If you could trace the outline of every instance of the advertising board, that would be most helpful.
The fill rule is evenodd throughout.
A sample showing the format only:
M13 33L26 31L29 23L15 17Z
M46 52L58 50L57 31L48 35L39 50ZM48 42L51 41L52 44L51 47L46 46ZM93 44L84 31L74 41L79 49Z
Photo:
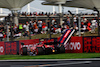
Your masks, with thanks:
M83 46L84 51L82 52L91 53L100 53L100 37L95 37L91 36L93 37L83 37L83 42L84 48Z
M34 39L34 40L21 40L19 41L19 52L22 47L26 47L29 48L31 45L32 47L36 47L37 44L39 43L39 39ZM22 45L21 43L24 43L24 45ZM20 52L19 53L20 53Z
M0 55L4 55L5 53L4 42L0 42Z
M91 53L100 53L100 37L95 37L97 36L93 37L94 36L90 37L70 37L72 38L68 41L69 42L64 45L65 47L66 53L84 53L82 52ZM0 42L0 55L10 55L8 54L13 55L20 54L20 50L22 47L26 47L29 48L31 46L36 47L36 46L40 41L40 39L35 39L33 40L22 40L18 41L6 42ZM46 39L46 42L50 41L48 42L53 42L57 40L58 40L59 42L60 38L56 38L49 40L50 39ZM24 45L21 45L21 43L24 43Z
M19 41L13 41L11 42L4 42L5 51L5 55L17 55L19 52Z
M65 44L65 47L66 53L83 53L83 46L82 37L71 37L71 38L68 43Z

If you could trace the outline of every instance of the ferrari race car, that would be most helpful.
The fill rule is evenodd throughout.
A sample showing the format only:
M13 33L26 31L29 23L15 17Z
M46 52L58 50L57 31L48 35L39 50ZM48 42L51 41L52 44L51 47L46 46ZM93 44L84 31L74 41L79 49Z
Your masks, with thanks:
M70 30L66 30L62 37L60 38L59 42L55 41L52 41L52 39L50 40L46 40L42 41L37 45L35 46L37 47L32 47L31 45L31 47L27 49L27 47L23 47L21 50L21 54L24 55L28 55L26 54L33 55L40 55L45 54L58 53L65 53L65 49L64 45L68 42L72 35L75 31L74 29L68 29ZM23 44L23 43L22 42L22 44Z
M45 43L41 42L35 47L30 46L27 50L27 47L22 47L21 50L21 55L41 55L46 54L59 53L65 53L65 48L63 44L60 44L60 42L47 42Z

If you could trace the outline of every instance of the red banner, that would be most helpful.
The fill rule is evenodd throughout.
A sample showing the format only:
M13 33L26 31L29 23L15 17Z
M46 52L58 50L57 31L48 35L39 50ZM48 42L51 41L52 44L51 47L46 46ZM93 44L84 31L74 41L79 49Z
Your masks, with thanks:
M84 52L89 53L100 53L100 37L84 37L83 40L84 48Z
M70 38L69 43L65 44L66 53L83 53L83 46L82 37L71 37L71 40Z
M19 49L20 47L19 52L21 48L24 47L28 47L29 48L31 46L37 47L35 46L39 43L39 39L35 39L33 40L20 40L19 43ZM21 45L21 43L24 43L24 45Z
M19 52L19 41L14 41L10 42L4 42L5 50L5 54L7 55L11 54L9 55L17 55Z
M4 43L5 42L0 42L0 55L5 55Z
M89 52L93 53L95 52L96 53L100 53L100 37L71 37L71 40L70 38L69 43L65 44L66 53L84 53L82 52L91 53ZM5 55L11 54L15 54L13 55L19 54L21 47L28 47L29 49L30 46L37 47L35 46L39 43L39 39L35 39L33 40L22 40L18 41L6 42L0 42L0 55L4 55L7 54ZM57 39L55 38L56 39L48 40L47 39L47 43L49 41L56 41ZM24 43L24 45L21 45L21 43ZM58 39L59 42L60 38L58 38Z

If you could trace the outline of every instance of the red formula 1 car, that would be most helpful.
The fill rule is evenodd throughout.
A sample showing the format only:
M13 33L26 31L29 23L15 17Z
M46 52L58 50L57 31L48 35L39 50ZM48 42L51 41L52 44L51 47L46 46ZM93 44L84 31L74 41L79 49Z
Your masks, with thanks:
M74 29L68 29L70 30L66 30L62 37L60 38L59 42L53 40L53 42L51 38L51 40L46 40L42 41L37 45L35 46L37 47L30 47L28 50L27 47L23 47L21 50L21 54L24 55L28 55L26 54L33 55L38 55L45 54L58 53L64 53L65 52L65 48L64 45L68 42L72 35L75 31ZM23 44L23 43L22 42L22 44Z
M60 53L64 53L65 52L65 48L63 44L60 44L60 42L45 42L47 43L39 44L37 46L38 50L42 49L41 50L41 51L42 52L38 51L38 54L42 54L40 53L45 54Z
M45 43L41 42L35 47L30 46L30 48L28 50L27 47L23 47L21 50L21 55L41 55L46 54L59 53L65 53L65 48L63 44L60 44L60 42L43 42Z

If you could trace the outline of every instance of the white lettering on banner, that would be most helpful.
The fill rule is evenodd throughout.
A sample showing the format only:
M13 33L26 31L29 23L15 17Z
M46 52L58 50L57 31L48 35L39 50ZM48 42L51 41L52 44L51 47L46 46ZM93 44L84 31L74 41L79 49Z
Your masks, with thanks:
M35 47L36 47L38 43L34 44L24 45L22 46L21 44L21 49L23 47L27 47L28 50L30 46Z
M0 46L0 52L3 53L4 51L4 50L3 46Z
M69 44L68 42L65 46L65 49L68 50L80 50L81 49L81 45L80 42L70 42Z

